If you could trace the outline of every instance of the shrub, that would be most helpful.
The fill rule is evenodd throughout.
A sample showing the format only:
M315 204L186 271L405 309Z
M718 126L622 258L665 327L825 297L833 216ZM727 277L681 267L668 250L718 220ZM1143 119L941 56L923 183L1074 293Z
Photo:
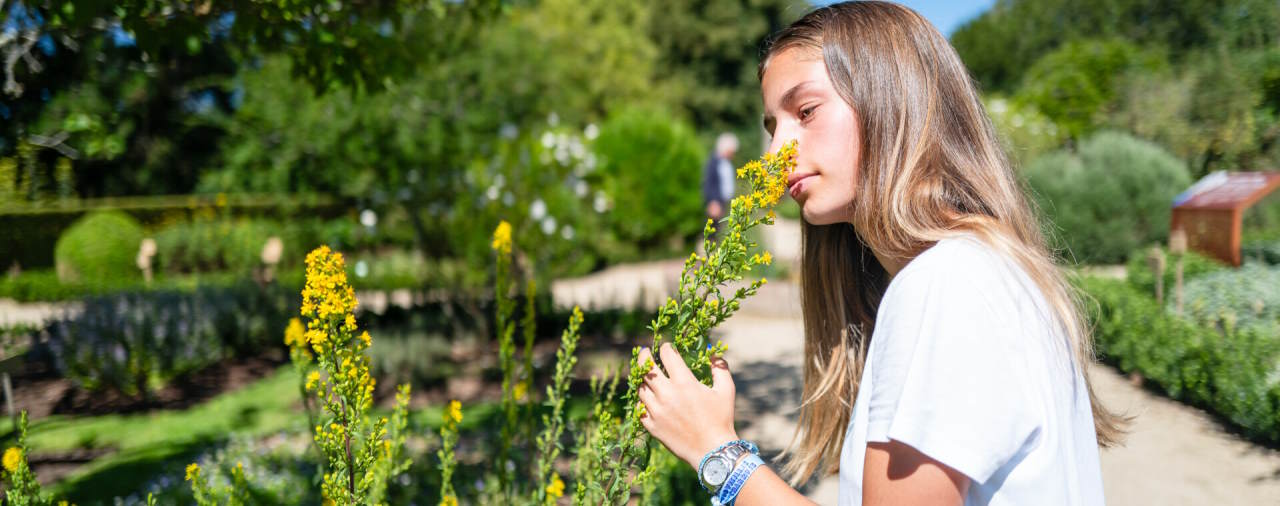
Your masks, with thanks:
M122 278L131 278L140 276L136 261L143 234L142 226L128 215L117 211L93 212L78 220L59 238L55 247L55 255L58 277L64 282L91 282Z
M1155 303L1154 299L1119 281L1098 279L1083 279L1080 285L1098 305L1090 315L1098 351L1102 357L1126 372L1137 371L1174 398L1210 409L1239 427L1249 437L1272 443L1280 442L1280 340L1275 334L1262 334L1250 329L1227 329L1222 331L1173 315Z
M1037 159L1023 173L1051 229L1051 236L1060 236L1062 244L1081 262L1115 263L1124 261L1127 254L1144 244L1161 243L1167 239L1172 199L1191 183L1181 162L1155 145L1120 133L1101 133L1083 142L1077 153L1058 151Z
M1142 293L1154 296L1155 284L1155 276L1147 260L1149 249L1140 249L1130 253L1126 268L1126 277L1130 285L1135 287ZM1190 251L1183 255L1183 279L1185 283L1202 275L1221 270L1228 266L1213 258L1207 257L1196 252ZM1176 278L1175 257L1169 253L1164 248L1160 248L1160 253L1166 257L1166 266L1163 277L1163 285L1167 301L1172 293Z
M594 151L599 154L609 194L615 199L610 226L622 241L640 244L642 248L665 247L671 237L692 238L700 231L700 220L703 216L701 191L702 167L708 155L689 126L662 112L640 109L627 109L613 116L601 126L599 138L594 142Z
M1264 335L1280 338L1280 268L1250 262L1237 269L1221 270L1203 275L1189 281L1185 284L1184 307L1187 315L1204 325L1217 326L1226 329L1253 329Z
M131 396L145 397L178 375L201 368L232 354L245 355L260 351L265 344L276 342L275 337L287 321L292 290L274 284L264 288L250 282L228 287L202 287L189 292L166 291L126 292L85 299L81 313L50 321L39 344L62 374L87 389L112 388Z

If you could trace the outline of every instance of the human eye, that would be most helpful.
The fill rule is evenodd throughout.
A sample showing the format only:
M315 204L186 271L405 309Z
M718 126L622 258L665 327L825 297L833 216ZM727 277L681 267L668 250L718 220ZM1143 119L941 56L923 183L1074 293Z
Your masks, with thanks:
M818 105L811 105L800 108L798 116L801 121L808 121L812 116L814 112Z

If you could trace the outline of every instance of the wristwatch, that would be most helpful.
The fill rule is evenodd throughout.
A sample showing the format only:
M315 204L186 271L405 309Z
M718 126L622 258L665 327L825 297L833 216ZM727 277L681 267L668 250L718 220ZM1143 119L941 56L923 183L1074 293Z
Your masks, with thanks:
M740 457L753 451L745 441L736 441L727 444L707 455L700 466L698 472L700 480L704 488L713 495L717 494L726 481L733 470L735 465Z

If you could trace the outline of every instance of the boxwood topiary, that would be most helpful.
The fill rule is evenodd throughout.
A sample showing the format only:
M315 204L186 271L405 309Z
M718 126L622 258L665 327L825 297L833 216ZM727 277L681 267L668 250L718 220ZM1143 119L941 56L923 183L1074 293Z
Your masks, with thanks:
M78 220L58 238L55 248L55 259L58 278L65 283L90 283L139 276L140 272L136 263L137 254L144 235L141 225L132 217L119 211L96 211L88 214Z

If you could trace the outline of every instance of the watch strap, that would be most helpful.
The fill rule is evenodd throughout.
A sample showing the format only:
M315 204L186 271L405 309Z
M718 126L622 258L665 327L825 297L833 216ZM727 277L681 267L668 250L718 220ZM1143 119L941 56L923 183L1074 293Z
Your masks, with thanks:
M751 454L744 459L736 466L725 483L720 489L717 495L713 496L711 503L715 506L733 506L737 496L748 479L758 468L764 465L763 460L756 454Z

